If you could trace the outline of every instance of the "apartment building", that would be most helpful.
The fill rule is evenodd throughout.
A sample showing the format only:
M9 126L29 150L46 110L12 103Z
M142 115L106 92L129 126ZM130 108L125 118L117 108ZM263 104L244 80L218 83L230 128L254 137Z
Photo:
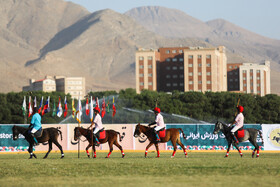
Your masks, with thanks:
M29 86L25 86L23 87L23 91L41 91L48 92L57 91L62 92L66 94L69 94L74 98L78 99L79 97L84 98L86 94L85 87L85 78L83 77L71 77L57 76L53 77L51 76L47 76L43 79L35 81L34 79L30 79L29 84Z

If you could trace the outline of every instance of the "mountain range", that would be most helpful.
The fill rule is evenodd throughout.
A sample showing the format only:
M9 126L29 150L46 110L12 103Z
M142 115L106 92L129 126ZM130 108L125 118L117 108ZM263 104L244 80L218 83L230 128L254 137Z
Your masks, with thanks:
M138 48L153 48L179 46L196 46L209 47L224 45L227 49L228 63L250 62L259 64L265 60L271 61L272 77L272 93L280 94L280 84L277 76L280 70L280 41L261 36L221 19L203 22L178 10L161 7L141 7L132 9L123 14L107 9L90 13L85 8L70 2L66 2L62 0L16 0L10 1L0 0L0 76L1 92L21 91L23 86L28 85L30 78L41 79L46 75L82 76L86 78L86 91L115 90L130 88L135 88L135 53Z

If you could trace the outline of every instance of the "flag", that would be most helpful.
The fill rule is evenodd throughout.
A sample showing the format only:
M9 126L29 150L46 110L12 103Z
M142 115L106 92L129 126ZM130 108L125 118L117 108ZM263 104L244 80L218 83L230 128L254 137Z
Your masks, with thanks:
M90 120L92 123L93 119L93 112L94 114L93 109L93 104L92 97L91 95L90 104Z
M100 108L99 107L99 101L97 96L96 101L96 107Z
M61 117L62 113L62 110L61 99L59 95L59 99L57 109L57 116L60 117Z
M89 111L88 98L86 100L86 115L89 115Z
M46 113L50 112L49 102L50 100L50 96L48 96L48 98L43 108L42 112L42 116Z
M110 111L109 104L109 98L106 106L107 108L107 113L111 112Z
M23 116L27 115L26 114L26 97L24 95L23 105L22 103Z
M68 110L67 103L67 97L65 95L64 108L64 119L67 115Z
M33 106L33 108L38 106L37 105L36 97L35 95Z
M76 120L80 123L81 123L82 109L82 107L80 98L79 96L78 103L76 111Z
M53 109L52 116L54 117L56 114L56 107L55 102L54 100Z
M29 96L29 107L28 105L29 112L28 117L30 117L31 116L33 112L32 105L31 96Z
M72 117L75 118L76 111L74 103L74 99L72 99Z
M41 100L38 111L39 115L41 113L43 102L43 95L41 99Z
M116 110L114 102L114 98L113 96L113 100L112 111L113 109L112 116L114 117L116 113Z
M106 113L106 107L105 98L103 97L102 108L101 115L102 119L105 115Z

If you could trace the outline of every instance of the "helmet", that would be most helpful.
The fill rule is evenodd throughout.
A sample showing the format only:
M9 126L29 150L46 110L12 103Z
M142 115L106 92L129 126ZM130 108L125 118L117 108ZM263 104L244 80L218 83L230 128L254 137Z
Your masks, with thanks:
M153 111L159 113L161 112L160 108L156 107L155 107Z
M239 106L237 107L240 112L243 112L244 110L245 109L241 106Z
M96 106L94 109L94 111L98 111L96 112L100 113L100 108Z

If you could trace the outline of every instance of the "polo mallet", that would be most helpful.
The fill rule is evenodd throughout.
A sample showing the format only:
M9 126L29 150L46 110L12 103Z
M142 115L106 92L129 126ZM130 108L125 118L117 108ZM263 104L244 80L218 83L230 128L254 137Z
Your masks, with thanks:
M238 99L237 106L236 107L240 106L239 105L240 100L240 96L239 94ZM237 115L237 111L236 109L235 116Z

